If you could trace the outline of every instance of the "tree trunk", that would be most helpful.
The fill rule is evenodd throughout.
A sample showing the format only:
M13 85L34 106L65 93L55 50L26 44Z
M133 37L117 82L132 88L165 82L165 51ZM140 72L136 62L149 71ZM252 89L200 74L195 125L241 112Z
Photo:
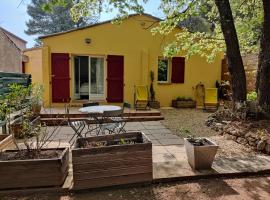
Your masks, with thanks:
M260 48L258 58L258 65L256 77L255 90L258 94L258 92L260 83L260 74L261 66L263 58L262 43L263 45L263 34L261 34L260 44Z
M260 79L258 91L258 100L259 106L264 110L262 111L270 112L270 1L268 0L261 0L263 1L264 15L263 29L262 33L263 35L261 44L262 52L262 57L260 73Z
M245 72L241 55L239 45L239 43L235 27L231 9L229 0L215 0L215 3L218 9L220 17L220 21L223 34L225 39L226 47L226 53L228 64L228 69L230 73L231 77L231 82L233 95L232 97L234 102L237 103L242 102L246 100L246 79Z

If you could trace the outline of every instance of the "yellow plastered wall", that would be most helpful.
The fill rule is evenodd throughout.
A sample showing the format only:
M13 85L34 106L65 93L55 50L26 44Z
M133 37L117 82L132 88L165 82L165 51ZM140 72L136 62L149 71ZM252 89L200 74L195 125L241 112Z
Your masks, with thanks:
M51 59L50 57L51 53L70 53L70 65L71 79L70 83L71 89L70 93L72 99L73 89L73 66L72 55L90 55L95 56L120 55L124 55L124 100L133 104L134 85L144 84L150 86L150 70L154 70L156 79L154 84L154 88L156 92L156 99L161 102L161 106L170 106L172 99L178 96L184 96L193 97L194 92L192 88L199 82L204 83L206 87L213 87L216 80L220 80L221 70L221 62L222 56L218 57L214 63L207 63L205 59L195 55L186 61L185 74L185 84L157 84L158 57L162 55L163 48L166 44L174 39L173 34L166 36L157 35L153 36L149 29L156 19L144 15L139 16L134 16L129 18L119 25L116 24L106 23L88 28L75 31L42 39L44 46L42 52L42 58L43 83L45 87L45 101L48 106L51 102ZM92 43L88 45L85 43L85 38L90 38ZM175 32L179 31L178 28ZM105 66L106 69L106 61Z
M24 52L24 56L25 54L28 58L28 62L25 63L25 73L33 75L32 76L32 82L35 83L43 84L43 73L41 69L42 69L42 48L35 48L28 50Z

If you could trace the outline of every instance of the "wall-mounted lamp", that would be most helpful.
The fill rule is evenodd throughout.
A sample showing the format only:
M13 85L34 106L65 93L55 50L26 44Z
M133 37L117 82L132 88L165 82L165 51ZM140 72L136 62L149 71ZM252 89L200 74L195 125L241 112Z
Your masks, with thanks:
M91 43L91 39L89 38L85 38L85 42L86 44L90 44Z

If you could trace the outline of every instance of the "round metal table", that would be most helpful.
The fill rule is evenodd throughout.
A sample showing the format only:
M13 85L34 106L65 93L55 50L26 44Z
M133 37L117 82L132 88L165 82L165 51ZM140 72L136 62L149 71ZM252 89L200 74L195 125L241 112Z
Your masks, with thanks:
M98 106L92 106L80 108L79 111L83 113L90 113L88 114L94 113L92 114L96 113L101 114L105 111L115 111L123 109L119 106L109 105L100 105Z

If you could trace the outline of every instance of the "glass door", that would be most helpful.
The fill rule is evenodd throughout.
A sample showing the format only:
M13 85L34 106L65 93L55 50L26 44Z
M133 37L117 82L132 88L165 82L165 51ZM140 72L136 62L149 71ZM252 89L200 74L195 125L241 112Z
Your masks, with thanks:
M104 99L104 81L105 83L104 74L104 58L102 57L89 57L90 68L89 72L90 82L90 91L89 89L90 96L90 100L99 100Z
M89 61L88 56L78 56L74 57L74 99L78 100L83 99L89 99Z

